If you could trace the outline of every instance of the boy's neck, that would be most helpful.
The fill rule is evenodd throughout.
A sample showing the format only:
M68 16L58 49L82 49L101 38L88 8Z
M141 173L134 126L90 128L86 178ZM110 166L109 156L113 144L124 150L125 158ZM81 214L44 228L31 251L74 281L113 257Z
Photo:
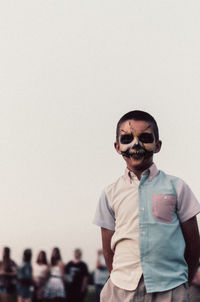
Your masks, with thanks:
M136 169L138 168L128 167L127 165L127 168L135 174L140 181L142 174L142 173L148 169L149 169L152 164L153 163L149 164L148 165L141 168L140 170L140 168Z

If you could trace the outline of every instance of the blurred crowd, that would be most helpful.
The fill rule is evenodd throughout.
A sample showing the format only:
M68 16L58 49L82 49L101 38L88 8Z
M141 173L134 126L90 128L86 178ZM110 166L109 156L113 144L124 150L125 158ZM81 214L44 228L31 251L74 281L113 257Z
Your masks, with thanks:
M0 294L1 302L11 302L12 296L17 296L18 302L83 302L86 296L89 282L95 284L96 301L99 301L100 292L108 277L108 273L106 267L104 257L101 249L97 253L97 259L96 268L91 279L91 274L89 273L87 264L82 259L82 251L79 249L75 249L74 252L73 259L65 264L63 263L60 250L56 246L52 251L50 261L47 260L46 252L42 250L38 253L36 262L32 263L32 253L31 249L25 249L22 256L22 264L18 265L12 260L9 247L5 247L3 250L2 260L0 262Z
M52 251L50 261L47 260L46 251L40 251L37 256L36 262L32 263L32 253L31 249L25 249L23 253L21 265L17 265L12 259L10 255L10 249L6 246L3 250L2 260L0 262L0 294L1 302L11 302L12 296L17 296L17 302L84 302L87 292L88 284L93 284L95 289L95 302L100 302L100 293L109 276L102 250L100 248L97 252L97 258L94 272L90 275L87 264L82 259L82 253L81 249L75 249L73 255L73 259L65 264L63 263L60 250L56 246ZM200 265L190 287L190 302L200 302Z

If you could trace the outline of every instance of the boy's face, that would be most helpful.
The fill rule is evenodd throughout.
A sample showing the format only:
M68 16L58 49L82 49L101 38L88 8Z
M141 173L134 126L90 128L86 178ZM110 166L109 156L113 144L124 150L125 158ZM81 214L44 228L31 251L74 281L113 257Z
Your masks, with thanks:
M153 154L159 152L161 147L161 141L156 142L154 133L151 124L147 122L143 121L128 120L120 124L118 141L115 143L115 147L118 153L122 155L126 162L129 169L133 171L136 170L144 170L148 168L152 164L153 160Z

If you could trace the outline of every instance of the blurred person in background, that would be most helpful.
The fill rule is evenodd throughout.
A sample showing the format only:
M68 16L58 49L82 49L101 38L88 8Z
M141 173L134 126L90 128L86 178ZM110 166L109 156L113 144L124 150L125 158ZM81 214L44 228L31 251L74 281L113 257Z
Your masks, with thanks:
M61 256L59 248L58 249L57 247L53 249L51 258L51 262L49 270L50 275L46 285L44 293L44 297L45 301L58 302L59 300L59 302L63 301L66 297L64 282L64 267Z
M200 263L199 263L197 271L194 278L193 279L191 285L189 289L190 295L190 302L199 302L200 300Z
M32 253L31 249L25 249L23 254L23 258L22 261L23 261L22 265L18 267L18 281L17 288L18 302L31 302L32 296L32 288L33 284L32 275L32 264L31 266Z
M34 291L34 300L37 301L41 301L44 299L44 295L45 285L48 278L49 268L47 261L46 252L44 251L40 251L37 258L36 262L34 263L32 267L33 269L33 273Z
M94 272L94 278L95 290L96 302L100 302L100 295L101 291L107 280L109 276L109 273L107 269L102 249L100 249L97 251L97 255L96 268Z
M85 262L82 261L82 251L79 249L75 249L74 252L74 259L65 265L66 286L67 290L67 302L83 302L87 292L87 286L89 273L88 272L88 268Z
M10 248L8 247L4 247L3 252L3 258L1 262L0 260L0 293L1 301L4 302L8 302L10 299L11 295L15 293L16 291L16 277L17 273L16 266L15 262L10 258Z

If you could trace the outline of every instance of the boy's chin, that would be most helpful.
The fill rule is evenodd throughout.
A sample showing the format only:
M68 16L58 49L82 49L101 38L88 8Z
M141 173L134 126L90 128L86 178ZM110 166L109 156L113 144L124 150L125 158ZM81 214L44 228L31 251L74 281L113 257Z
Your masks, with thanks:
M132 156L128 158L124 158L127 164L127 167L132 170L136 169L140 170L144 169L144 170L148 167L146 166L150 166L152 161L148 159L148 160L144 157L140 157Z
M130 165L137 166L139 165L139 166L143 164L144 162L144 158L145 157L141 158L130 157L128 160L128 163L129 161Z

